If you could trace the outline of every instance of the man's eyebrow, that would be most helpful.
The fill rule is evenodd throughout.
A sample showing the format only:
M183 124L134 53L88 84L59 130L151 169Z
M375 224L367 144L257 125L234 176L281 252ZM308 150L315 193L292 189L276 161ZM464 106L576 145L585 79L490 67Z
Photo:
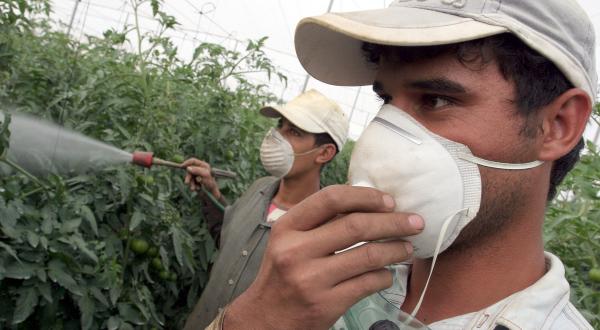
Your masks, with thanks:
M430 92L445 93L456 94L467 93L468 90L462 85L454 81L443 78L434 78L436 79L419 80L407 82L405 85L410 88L422 90Z
M286 119L287 122L290 128L296 129L303 133L309 133L307 132L296 125L290 121Z

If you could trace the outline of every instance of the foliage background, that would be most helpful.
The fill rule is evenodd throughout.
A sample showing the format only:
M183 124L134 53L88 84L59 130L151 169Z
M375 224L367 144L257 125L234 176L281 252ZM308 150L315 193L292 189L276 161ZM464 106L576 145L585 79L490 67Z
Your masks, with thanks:
M182 181L183 174L169 169L143 169L125 165L73 177L50 176L36 181L24 174L0 176L0 328L85 329L180 328L202 290L215 250L214 243L208 234L197 202ZM221 182L224 194L233 200L255 179L266 174L259 165L258 147L267 129L274 123L261 117L257 110L266 103L277 101L266 86L253 84L247 80L248 74L259 73L282 79L262 50L264 39L249 42L245 51L235 52L214 44L200 44L191 60L183 61L177 57L177 50L162 32L176 26L175 20L161 11L159 1L132 1L131 6L152 6L156 20L161 22L162 30L153 35L141 35L136 25L125 27L123 31L106 31L103 38L95 38L79 43L53 28L46 15L50 9L47 1L11 1L0 1L0 103L4 108L33 114L127 150L150 150L163 159L195 156L206 160L214 166L236 171L240 178ZM159 248L160 263L172 276L165 281L151 264L152 258L136 255L127 247L132 240L142 238ZM349 149L325 169L325 183L343 182ZM122 50L123 43L133 43L138 52L129 53ZM5 144L8 133L5 128L0 135Z
M107 329L156 328L179 329L200 294L215 252L214 242L209 237L194 195L183 185L181 173L166 169L145 169L121 166L73 177L51 176L35 180L24 173L0 176L0 328L31 329ZM47 0L0 0L0 103L4 107L42 117L127 150L152 150L161 158L197 156L218 167L237 171L239 180L221 182L221 189L232 200L255 179L265 174L258 164L258 146L270 122L259 116L256 110L266 103L277 101L266 86L252 84L246 77L257 72L284 80L261 50L264 40L249 41L246 51L235 52L214 44L200 44L192 60L182 61L169 39L162 36L163 30L176 28L176 21L161 11L159 1L132 1L132 6L151 6L163 29L154 35L141 35L134 24L120 31L106 31L103 38L95 38L79 43L53 28L46 15L50 9ZM547 248L557 254L565 263L572 289L572 301L596 327L600 329L600 284L589 279L588 271L600 265L599 186L600 162L596 146L589 144L580 164L563 183L561 197L549 206L545 234ZM160 264L176 277L165 281L151 265L151 258L135 255L127 247L133 238L143 238L159 249ZM324 184L344 183L351 145L324 171ZM8 130L0 124L0 164L4 159ZM123 43L135 43L138 52L129 53L122 50Z

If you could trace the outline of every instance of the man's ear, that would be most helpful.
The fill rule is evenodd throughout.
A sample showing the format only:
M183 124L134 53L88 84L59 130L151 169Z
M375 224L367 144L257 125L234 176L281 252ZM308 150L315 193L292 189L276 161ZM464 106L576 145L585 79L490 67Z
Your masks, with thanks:
M565 155L574 148L579 141L584 131L592 109L592 103L590 98L586 92L579 88L574 88L565 92L544 108L542 123L542 135L543 139L538 159L544 161L553 161L558 159Z
M328 143L321 146L322 147L321 151L319 151L316 161L321 164L324 164L328 162L335 157L336 153L336 147L332 144Z

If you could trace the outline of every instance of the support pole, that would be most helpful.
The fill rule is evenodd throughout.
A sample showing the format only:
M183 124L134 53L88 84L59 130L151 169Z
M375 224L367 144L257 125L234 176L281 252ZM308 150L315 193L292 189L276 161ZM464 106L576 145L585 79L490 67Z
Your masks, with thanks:
M80 0L76 0L75 5L73 9L72 13L68 27L67 33L67 37L69 36L71 31L74 20L74 18L75 18L79 3L82 1Z

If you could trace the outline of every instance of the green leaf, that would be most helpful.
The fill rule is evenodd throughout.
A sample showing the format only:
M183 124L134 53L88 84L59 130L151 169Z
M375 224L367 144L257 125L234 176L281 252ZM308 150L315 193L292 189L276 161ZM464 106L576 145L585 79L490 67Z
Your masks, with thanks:
M17 255L16 251L10 246L2 242L0 242L0 247L1 247L14 258L19 262L21 262L21 261Z
M153 204L154 204L154 199L150 196L149 195L144 193L140 193L139 196L140 197L148 202L148 203Z
M38 283L36 286L41 295L47 302L52 303L53 301L52 292L50 284L46 282L47 283Z
M81 314L81 325L82 329L90 329L93 323L94 318L95 306L94 301L86 294L80 298L78 304Z
M34 287L26 287L19 290L19 297L17 300L12 323L14 324L18 324L26 320L31 314L34 310L38 303L38 295Z
M1 121L0 130L0 156L4 156L5 152L9 147L10 136L10 132L9 125L11 121L11 115L7 113L7 115L0 111L0 123Z
M104 294L103 294L99 288L95 287L90 287L89 289L91 294L101 303L106 307L108 308L111 306L110 305Z
M43 220L41 225L41 229L43 233L48 235L52 233L53 225L56 220L50 213L46 212L43 216Z
M41 238L40 236L40 244L44 250L47 250L48 248L48 241L46 237L42 236Z
M30 245L34 248L36 248L37 247L39 243L39 239L40 239L38 235L31 231L27 231L27 239Z
M8 205L4 205L3 201L0 201L0 222L1 228L5 235L13 239L19 239L21 232L16 226L18 220L20 216L18 210L13 203L9 203Z
M183 241L184 239L180 229L173 225L171 228L172 237L173 245L176 257L177 260L180 265L183 266L183 246L184 242Z
M129 304L125 303L119 303L118 306L119 314L123 320L132 323L136 325L141 325L146 324L146 320L144 320L140 314L140 312L133 306Z
M184 247L184 260L185 264L190 272L190 273L195 274L197 265L196 264L194 258L192 247L191 247L187 245L185 246Z
M70 233L78 229L81 224L82 221L81 218L76 218L63 222L63 223L61 227L61 233Z
M82 292L77 283L70 274L65 271L65 266L63 262L56 259L54 259L49 262L48 267L48 275L52 281L57 283L71 292L76 295L81 296Z
M13 262L7 266L4 275L6 278L21 279L28 279L34 276L37 268L40 267L37 265L26 263Z
M126 322L122 322L119 328L119 330L134 330L133 326Z
M80 209L81 214L84 220L86 220L92 229L92 230L97 237L98 235L98 228L95 216L91 209L87 206L86 205L82 205Z
M109 298L111 302L112 305L115 305L120 297L121 295L122 289L121 285L118 284L113 286L109 289Z
M131 218L129 226L129 230L132 231L140 225L145 219L145 215L142 213L136 210L133 214Z
M121 324L121 319L117 317L113 316L112 316L108 319L107 324L107 330L114 330L119 329L119 328Z
M46 272L43 268L40 268L36 269L36 274L39 280L43 282L46 282L47 278L47 276Z
M159 249L159 254L163 263L164 266L167 270L170 266L170 259L166 250L162 245Z
M159 1L157 0L151 0L150 3L152 10L152 15L155 16L156 16L159 11Z
M98 258L94 252L89 249L86 242L79 236L71 236L70 240L78 249L96 263L98 263Z
M146 304L145 305L149 310L152 317L159 325L164 326L164 322L159 316L157 313L156 308L152 294L146 286L142 286L139 290L138 292L141 302Z

